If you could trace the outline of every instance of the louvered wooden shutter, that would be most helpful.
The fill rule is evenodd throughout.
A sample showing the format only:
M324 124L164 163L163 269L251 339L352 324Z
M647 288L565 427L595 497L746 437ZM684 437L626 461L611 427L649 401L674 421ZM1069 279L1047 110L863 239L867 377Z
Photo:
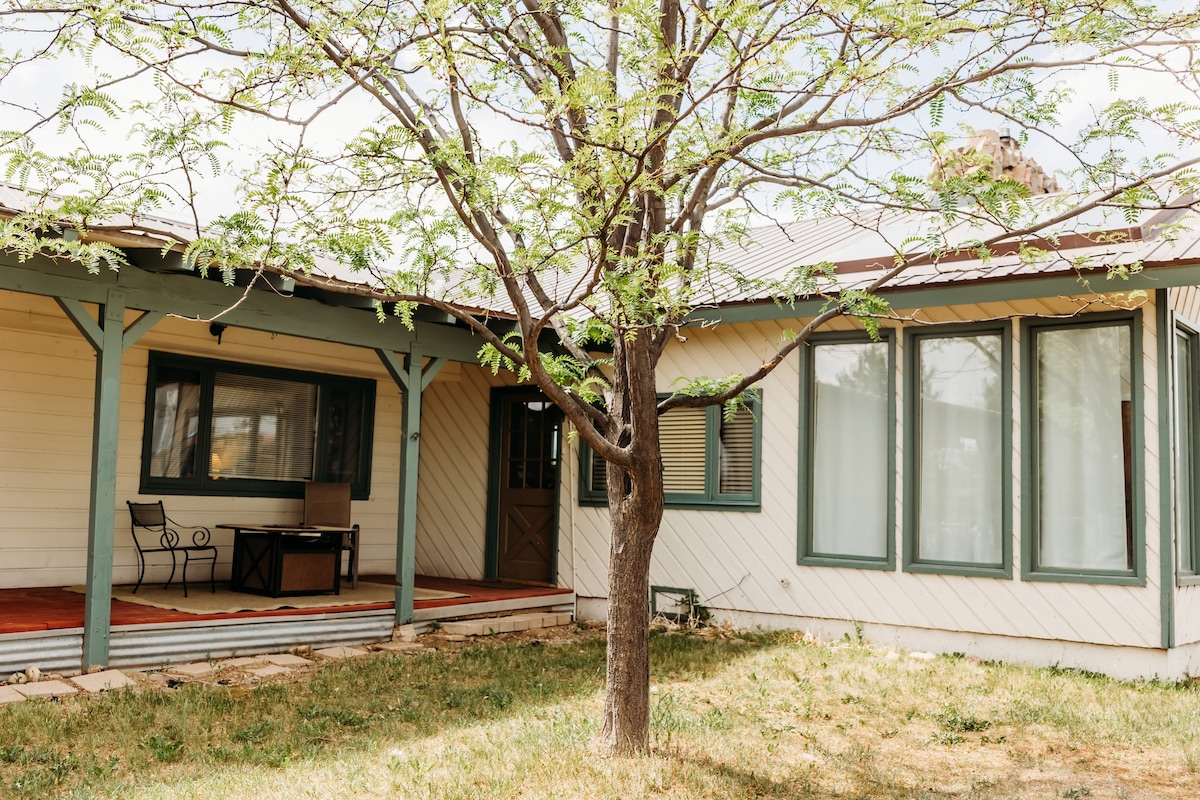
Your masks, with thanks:
M705 490L706 409L678 408L667 412L660 417L660 437L664 474L664 492L671 493L704 495Z
M589 488L594 492L601 495L606 495L607 491L607 480L606 463L603 458L589 448L591 470Z
M305 481L313 479L317 387L311 384L232 373L215 374L213 401L210 476L219 479L233 478L290 481Z
M726 419L722 412L720 427L719 477L719 493L724 494L753 494L755 416L752 407L741 407L732 419Z

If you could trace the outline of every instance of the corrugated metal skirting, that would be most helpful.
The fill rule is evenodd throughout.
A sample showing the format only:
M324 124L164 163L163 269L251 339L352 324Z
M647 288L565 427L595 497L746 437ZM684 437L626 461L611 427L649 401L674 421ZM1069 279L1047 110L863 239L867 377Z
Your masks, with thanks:
M134 626L114 630L111 637L109 666L124 668L149 668L215 658L284 651L306 645L314 649L359 644L390 639L395 615L390 610L279 618L250 622L200 623L183 626ZM79 672L82 655L82 633L73 633L47 636L0 637L0 674L5 675L36 664L43 672Z
M34 664L45 673L54 672L78 673L82 659L82 634L77 631L72 633L56 632L52 635L20 635L12 634L0 637L0 681L6 679L10 673L21 671Z
M229 624L114 631L110 645L110 667L152 667L170 663L176 664L205 659L283 651L306 645L316 649L390 639L395 615L390 609L373 613L364 612L314 617L276 617L265 621Z

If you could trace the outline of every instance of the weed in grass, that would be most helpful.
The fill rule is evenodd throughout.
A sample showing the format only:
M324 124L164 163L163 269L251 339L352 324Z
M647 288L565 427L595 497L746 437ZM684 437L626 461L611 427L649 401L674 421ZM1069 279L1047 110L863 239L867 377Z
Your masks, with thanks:
M236 730L231 737L234 741L247 744L257 744L267 739L275 729L275 725L269 720L262 721Z
M174 761L182 755L184 748L184 744L180 739L170 736L151 735L144 740L144 747L149 750L156 760L164 763Z
M951 705L944 708L936 717L937 721L944 731L951 732L981 732L991 727L990 721L964 713L956 706Z
M966 738L960 734L956 733L940 731L934 731L931 735L930 742L950 746L954 746L965 742Z
M24 754L24 748L19 745L9 745L0 748L0 761L7 763L14 763L20 760Z
M1091 789L1085 786L1078 787L1064 790L1060 795L1068 800L1078 800L1078 798L1091 797Z

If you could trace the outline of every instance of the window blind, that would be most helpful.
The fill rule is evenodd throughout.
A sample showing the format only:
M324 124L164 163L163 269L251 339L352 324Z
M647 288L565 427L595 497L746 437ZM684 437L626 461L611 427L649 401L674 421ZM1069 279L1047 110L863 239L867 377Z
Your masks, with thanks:
M670 410L660 417L660 441L663 463L664 491L668 493L705 494L706 414L705 408L680 408Z
M313 479L316 420L317 387L312 384L232 373L217 372L214 383L209 474L213 478L246 478L288 481L305 481Z

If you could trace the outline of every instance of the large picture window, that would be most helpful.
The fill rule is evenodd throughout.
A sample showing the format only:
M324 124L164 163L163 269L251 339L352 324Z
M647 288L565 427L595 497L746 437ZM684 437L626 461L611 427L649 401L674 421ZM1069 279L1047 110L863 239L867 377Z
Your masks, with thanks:
M890 568L894 565L894 476L895 471L894 380L894 346L890 331L882 341L872 341L865 337L816 339L805 350L801 369L804 410L801 427L800 532L799 562L805 563L863 567Z
M1030 579L1126 582L1140 580L1139 482L1133 456L1140 450L1140 348L1135 319L1097 315L1097 319L1081 324L1027 324L1025 415L1027 468L1024 493L1028 536L1024 569Z
M369 494L370 449L375 384L371 381L152 353L149 370L141 484L142 493L239 495L301 497L305 481L350 482L355 499L366 499Z
M665 501L667 507L681 508L722 506L741 507L756 507L760 505L759 446L761 435L761 396L755 393L733 416L727 416L722 406L672 409L659 417ZM585 505L603 505L607 503L607 480L606 463L585 445L581 447L582 458L580 502Z
M1007 329L974 327L924 330L912 333L906 341L907 377L905 441L905 569L915 572L930 572L1011 577L1010 528L1011 445L1007 433L1010 427L1009 347Z

